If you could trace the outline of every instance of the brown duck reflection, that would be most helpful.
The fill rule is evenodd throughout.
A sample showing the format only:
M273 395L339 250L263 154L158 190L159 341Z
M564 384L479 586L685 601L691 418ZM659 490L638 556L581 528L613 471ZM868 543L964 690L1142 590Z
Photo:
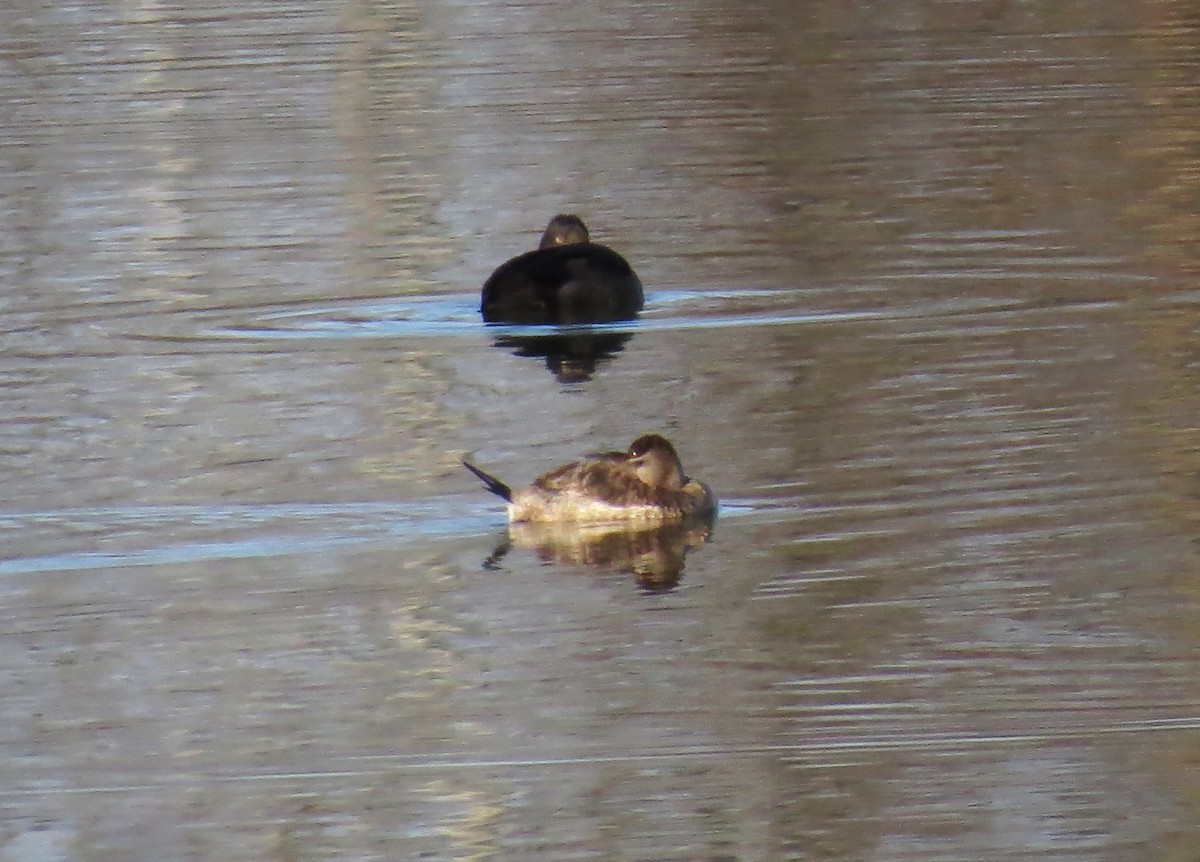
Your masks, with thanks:
M565 522L550 523L516 522L510 524L507 535L485 562L486 568L496 568L503 557L514 547L534 551L543 562L556 564L631 572L639 588L647 592L665 592L674 589L682 578L687 552L710 539L715 523L715 513L652 527L617 523L596 524Z

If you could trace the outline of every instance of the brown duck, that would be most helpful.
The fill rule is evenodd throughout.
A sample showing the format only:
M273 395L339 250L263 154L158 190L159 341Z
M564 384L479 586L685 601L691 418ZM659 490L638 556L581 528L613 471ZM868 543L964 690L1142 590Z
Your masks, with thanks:
M658 434L646 434L637 438L626 452L598 453L559 467L541 476L530 487L514 490L495 477L465 461L464 466L483 481L488 490L508 501L509 520L515 522L613 522L655 524L712 514L716 507L716 500L709 486L685 476L679 457L670 442Z

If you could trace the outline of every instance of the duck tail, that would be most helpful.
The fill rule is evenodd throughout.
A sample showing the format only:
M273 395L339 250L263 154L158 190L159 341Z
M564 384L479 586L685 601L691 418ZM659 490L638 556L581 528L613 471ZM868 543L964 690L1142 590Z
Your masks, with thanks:
M509 502L512 500L512 492L510 487L495 477L476 467L465 460L461 462L466 468L483 482L487 490Z

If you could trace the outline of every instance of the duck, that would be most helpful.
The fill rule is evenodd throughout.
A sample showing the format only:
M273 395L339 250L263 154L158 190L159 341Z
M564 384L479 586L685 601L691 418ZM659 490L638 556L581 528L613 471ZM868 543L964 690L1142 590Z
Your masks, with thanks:
M486 322L537 324L601 323L633 319L643 307L644 295L641 281L625 258L606 246L591 242L587 227L579 215L559 213L550 220L536 249L513 258L498 267L484 283L481 293L481 314Z
M597 453L558 467L539 477L528 487L515 490L494 476L463 459L463 465L481 481L487 489L506 501L509 521L513 523L587 523L618 522L637 525L653 525L712 515L717 505L715 496L708 486L685 475L680 459L671 443L658 433L639 435L626 451Z

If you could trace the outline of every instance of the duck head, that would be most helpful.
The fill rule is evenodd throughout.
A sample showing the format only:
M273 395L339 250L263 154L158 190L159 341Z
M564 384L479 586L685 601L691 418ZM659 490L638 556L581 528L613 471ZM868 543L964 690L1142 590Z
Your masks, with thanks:
M670 442L658 434L645 434L636 439L629 448L629 462L639 479L652 487L674 490L680 490L687 481L677 454Z
M589 234L584 222L578 216L571 214L560 214L553 217L549 223L539 243L539 250L555 246L589 242Z

